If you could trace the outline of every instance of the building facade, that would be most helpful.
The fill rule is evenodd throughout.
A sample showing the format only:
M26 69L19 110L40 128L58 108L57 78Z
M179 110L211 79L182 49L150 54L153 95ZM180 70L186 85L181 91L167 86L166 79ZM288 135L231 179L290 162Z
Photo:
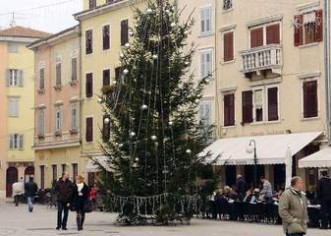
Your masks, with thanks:
M32 108L34 105L33 93L34 89L34 67L33 52L27 49L26 45L41 38L48 36L50 34L43 32L18 26L14 26L0 31L0 56L1 60L0 71L0 98L1 102L0 113L0 175L0 198L11 197L12 193L12 184L22 177L26 179L31 175L34 175L34 153L31 148L33 141L34 114Z
M53 182L59 178L64 171L69 171L71 178L84 171L86 161L80 157L81 133L80 122L81 124L81 101L80 88L81 84L80 63L80 35L79 26L75 26L33 43L28 47L35 52L35 86L34 95L35 99L34 110L34 142L36 177L38 185L42 189L51 187Z

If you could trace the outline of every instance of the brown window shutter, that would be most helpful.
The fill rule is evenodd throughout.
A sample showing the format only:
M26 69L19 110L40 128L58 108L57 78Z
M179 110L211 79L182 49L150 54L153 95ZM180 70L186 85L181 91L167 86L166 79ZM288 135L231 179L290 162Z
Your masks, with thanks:
M234 114L235 116L234 101L234 94L227 94L229 95L224 95L224 126L233 126L235 123Z
M277 22L277 24L270 25L266 27L267 40L267 44L279 44L280 42L280 26Z
M103 86L111 85L110 84L110 71L108 68L107 70L103 70Z
M242 94L242 122L245 123L251 123L253 120L253 91L243 91Z
M303 86L304 104L304 118L315 117L318 115L318 111L317 107L318 105L317 92L317 81L307 81L309 82L304 82Z
M105 120L105 119L109 119L110 121L110 116L108 115L104 115L103 118L103 122L102 137L104 142L105 142L109 141L110 137L110 122L106 123Z
M92 142L93 140L93 118L91 117L87 118L86 119L86 141L88 142Z
M303 43L303 15L296 15L294 18L294 22L296 23L294 27L294 45L297 46L302 45Z
M233 60L234 56L233 43L234 38L233 37L233 32L228 32L223 35L224 39L223 37L224 43L223 47L224 53L224 61L229 61Z
M128 41L128 20L125 20L121 21L121 46L124 46Z
M278 114L278 88L276 87L272 88L269 88L268 91L268 121L274 121L279 119Z
M88 73L87 75L86 73L86 97L92 97L93 95L93 75L92 73Z
M254 29L250 31L251 35L251 48L262 46L263 46L263 28L256 28L258 29Z
M321 10L317 10L316 13L316 42L322 42L323 40L323 11Z

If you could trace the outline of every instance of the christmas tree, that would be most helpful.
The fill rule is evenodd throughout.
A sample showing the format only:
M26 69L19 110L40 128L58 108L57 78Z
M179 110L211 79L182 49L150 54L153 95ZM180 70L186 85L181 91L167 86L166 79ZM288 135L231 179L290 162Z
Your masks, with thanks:
M117 70L117 75L112 85L103 88L102 102L104 110L104 125L102 133L105 142L103 146L104 153L109 157L109 164L113 171L111 174L103 170L101 183L111 189L113 203L121 213L120 218L125 219L127 223L134 223L142 215L156 215L158 221L165 222L173 220L179 215L184 215L192 205L190 196L194 193L194 184L204 159L198 155L206 146L210 137L206 133L205 126L197 121L197 107L202 96L203 86L209 82L210 75L197 82L192 75L188 76L194 50L193 46L187 46L186 41L193 22L191 19L184 23L180 23L178 10L167 0L149 1L147 10L135 9L135 27L130 30L131 41L125 45L120 56L120 66Z

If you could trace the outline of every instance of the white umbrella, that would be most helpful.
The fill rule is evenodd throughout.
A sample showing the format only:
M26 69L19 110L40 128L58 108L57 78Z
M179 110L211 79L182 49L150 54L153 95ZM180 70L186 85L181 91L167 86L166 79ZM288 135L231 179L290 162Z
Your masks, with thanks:
M293 166L292 159L292 155L291 148L288 146L286 151L285 158L286 171L285 188L286 188L290 187L291 183L289 182L291 182L292 174L292 164Z

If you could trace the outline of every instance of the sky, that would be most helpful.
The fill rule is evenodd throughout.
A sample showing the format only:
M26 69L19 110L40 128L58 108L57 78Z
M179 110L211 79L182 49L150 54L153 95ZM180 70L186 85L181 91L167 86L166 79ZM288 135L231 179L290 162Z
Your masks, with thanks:
M83 0L0 0L0 28L3 29L9 27L14 18L15 25L27 27L51 33L55 33L75 25L79 23L74 20L73 14L82 11L82 6Z

